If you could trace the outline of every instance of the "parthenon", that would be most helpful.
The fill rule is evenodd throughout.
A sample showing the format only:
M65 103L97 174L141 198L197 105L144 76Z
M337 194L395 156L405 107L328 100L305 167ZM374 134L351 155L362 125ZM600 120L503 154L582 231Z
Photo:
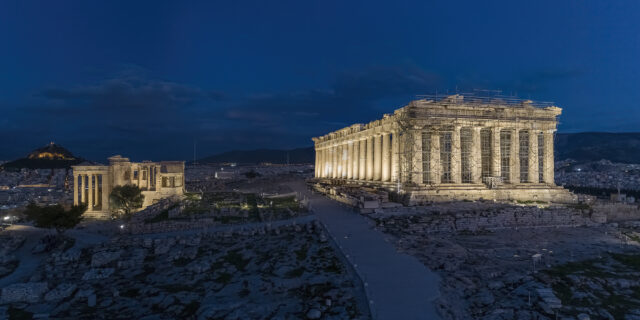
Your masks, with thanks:
M561 109L555 106L536 103L529 100L468 97L461 95L452 95L439 99L424 99L412 101L408 105L367 124L355 124L314 139L316 155L315 178L330 183L348 183L381 187L397 193L407 204L417 204L432 201L457 200L506 200L560 202L574 202L572 193L554 184L554 136Z
M154 162L146 161L139 163L130 162L129 159L117 155L109 158L109 165L81 165L72 166L73 170L74 205L84 204L88 206L85 215L98 218L107 218L109 214L109 196L114 186L132 184L141 188L144 196L143 208L152 204L159 199L174 196L181 196L184 192L184 161L170 161Z

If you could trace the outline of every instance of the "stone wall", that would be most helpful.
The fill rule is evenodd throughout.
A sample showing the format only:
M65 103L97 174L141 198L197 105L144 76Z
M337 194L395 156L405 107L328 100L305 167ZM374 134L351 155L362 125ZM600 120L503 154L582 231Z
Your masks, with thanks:
M390 227L395 228L399 227L409 233L422 233L455 232L465 231L474 232L485 230L491 230L564 226L565 227L592 226L606 222L606 215L600 213L563 207L541 208L530 206L497 206L493 209L485 209L462 211L440 211L427 208L414 207L410 211L380 214L372 214L373 218L377 220L379 227L384 228Z

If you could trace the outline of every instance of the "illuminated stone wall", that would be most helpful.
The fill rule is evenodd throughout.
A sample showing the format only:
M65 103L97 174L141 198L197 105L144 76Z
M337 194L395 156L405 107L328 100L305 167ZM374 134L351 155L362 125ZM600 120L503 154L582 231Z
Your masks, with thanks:
M73 166L74 187L74 204L85 203L88 207L86 215L104 218L109 216L109 196L114 186L131 184L137 186L141 189L144 196L143 208L148 206L161 199L173 196L181 196L184 192L184 161L145 162L137 163L131 162L126 158L117 155L109 158L109 165L83 165Z

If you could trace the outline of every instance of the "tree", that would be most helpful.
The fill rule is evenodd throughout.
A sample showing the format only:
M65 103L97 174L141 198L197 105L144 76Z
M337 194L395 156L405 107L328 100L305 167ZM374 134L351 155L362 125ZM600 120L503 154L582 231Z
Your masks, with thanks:
M131 184L114 187L110 195L110 206L115 212L128 219L133 211L138 208L142 207L144 200L144 196L140 188Z
M67 229L73 229L77 224L81 222L83 218L83 214L86 210L88 206L84 205L73 206L67 211L63 206L59 204L51 206L47 206L41 207L32 202L26 208L24 213L28 220L33 221L35 226L41 228L54 228L60 237Z

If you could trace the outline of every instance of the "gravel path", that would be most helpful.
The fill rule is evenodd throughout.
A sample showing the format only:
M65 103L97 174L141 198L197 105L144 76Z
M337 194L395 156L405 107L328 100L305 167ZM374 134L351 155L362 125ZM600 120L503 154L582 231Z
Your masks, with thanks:
M337 202L320 195L312 195L303 183L293 185L295 189L310 197L312 208L319 220L324 223L341 248L361 277L365 285L370 304L370 308L374 319L439 319L433 301L439 296L438 277L414 257L398 252L394 246L386 240L383 233L375 229L371 221Z

